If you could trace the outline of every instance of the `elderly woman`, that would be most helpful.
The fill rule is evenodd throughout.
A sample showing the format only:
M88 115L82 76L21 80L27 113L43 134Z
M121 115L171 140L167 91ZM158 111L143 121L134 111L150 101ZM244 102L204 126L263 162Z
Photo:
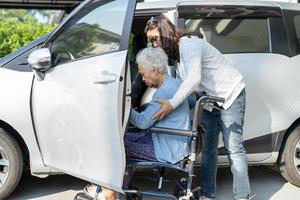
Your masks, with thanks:
M139 132L128 132L125 137L125 149L127 158L134 158L171 163L175 163L181 160L188 155L188 144L189 138L187 137L165 135L161 135L151 132L149 128L153 126L158 127L181 129L190 130L190 120L189 116L190 112L188 102L185 101L160 121L157 121L153 118L154 114L160 110L161 105L153 100L158 99L169 99L173 97L180 85L179 81L169 76L167 72L168 58L165 52L160 48L154 48L150 47L141 51L137 56L137 60L139 72L142 76L144 81L147 86L157 88L152 100L143 112L138 112L132 109L130 121L133 125L143 130ZM115 199L115 193L107 189L104 189L99 199ZM126 168L123 184L123 188L127 188L132 174L129 168ZM85 192L90 196L93 197L95 192L95 185L90 185L85 188Z

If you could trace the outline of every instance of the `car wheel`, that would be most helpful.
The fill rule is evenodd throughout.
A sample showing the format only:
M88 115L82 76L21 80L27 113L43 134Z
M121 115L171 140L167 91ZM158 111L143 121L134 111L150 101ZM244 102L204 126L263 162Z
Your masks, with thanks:
M23 168L22 153L18 144L15 140L2 129L0 127L0 200L4 199L9 195L10 195L17 185L20 179L22 172Z
M287 140L281 155L279 165L282 176L288 181L293 184L299 187L300 187L300 127L298 127L290 134Z

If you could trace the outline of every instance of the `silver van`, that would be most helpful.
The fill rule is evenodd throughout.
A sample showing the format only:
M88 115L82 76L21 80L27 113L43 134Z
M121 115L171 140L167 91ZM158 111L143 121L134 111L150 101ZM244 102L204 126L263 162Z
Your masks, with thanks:
M257 1L174 0L136 3L135 0L86 0L79 5L53 32L1 59L0 66L0 199L4 199L12 192L19 181L24 165L28 165L33 176L45 177L52 174L64 173L81 178L118 191L122 191L122 182L125 165L125 156L123 138L127 128L131 105L131 84L137 72L135 62L135 54L147 45L147 39L144 33L144 28L149 17L164 14L177 26L191 30L200 30L206 40L216 47L232 61L245 78L247 94L244 139L250 165L278 165L284 178L295 185L300 186L300 29L300 4ZM227 165L228 161L222 143L220 143L220 165ZM30 53L31 66L26 62Z

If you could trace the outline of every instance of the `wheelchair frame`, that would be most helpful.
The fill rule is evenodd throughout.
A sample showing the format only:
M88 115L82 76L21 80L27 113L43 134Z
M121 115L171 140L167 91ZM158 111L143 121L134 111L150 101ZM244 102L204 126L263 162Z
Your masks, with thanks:
M194 176L194 169L196 157L197 154L200 153L202 146L202 139L201 134L204 134L203 128L198 120L202 118L203 108L204 105L219 109L221 108L217 104L218 102L222 103L225 100L222 98L205 95L200 97L197 101L195 107L193 118L192 130L182 130L166 128L152 127L150 131L160 134L174 135L187 137L191 137L190 146L190 152L187 158L184 159L175 164L170 164L166 163L141 160L137 160L133 159L128 160L127 166L140 169L147 168L158 168L159 174L159 180L157 190L159 191L150 191L128 190L124 190L125 194L130 195L134 194L139 198L137 199L142 199L143 195L156 197L160 197L172 199L177 200L189 200L195 198L195 193L199 191L202 188L198 187L192 189L192 184ZM182 187L179 182L175 182L182 190L183 196L177 197L172 194L161 192L165 169L166 168L178 170L187 174L186 181L186 188Z
M180 136L189 137L191 138L190 145L190 152L188 156L184 159L175 164L172 164L155 161L151 161L132 159L127 160L127 166L137 169L154 168L152 169L158 168L159 174L159 179L158 184L157 191L142 191L135 189L124 190L126 200L142 200L143 196L148 196L166 198L176 200L192 200L196 198L196 192L200 191L201 188L199 187L192 189L192 184L194 176L194 167L197 153L200 153L202 146L202 138L201 136L204 132L202 127L198 120L202 118L203 108L204 105L219 109L218 102L223 103L225 99L218 97L204 95L199 98L196 102L193 118L192 130L183 130L166 128L152 127L151 131L159 134L163 134ZM174 181L180 189L183 195L177 197L173 194L167 193L161 191L164 178L164 173L166 168L173 169L186 173L186 178L185 182L186 186L182 186L179 181ZM74 198L77 200L89 200L92 198L78 195ZM95 197L92 199L97 200L98 195L102 190L101 186L97 186ZM121 194L118 199L122 199L125 197ZM149 177L143 177L149 179L154 179ZM169 179L164 182L171 182Z

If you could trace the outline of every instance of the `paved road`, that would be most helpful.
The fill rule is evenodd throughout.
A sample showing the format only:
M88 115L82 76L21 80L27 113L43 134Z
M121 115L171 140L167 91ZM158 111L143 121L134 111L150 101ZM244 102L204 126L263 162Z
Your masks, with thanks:
M86 182L66 175L61 175L53 176L43 179L36 178L29 175L23 176L19 185L12 196L6 200L72 200L76 193L79 192ZM300 189L288 183L276 172L264 167L250 167L249 171L253 193L256 194L255 200L295 200L300 199ZM218 173L218 195L217 200L233 200L232 189L232 178L228 168L221 168ZM149 187L150 182L139 182L135 184L146 186Z

